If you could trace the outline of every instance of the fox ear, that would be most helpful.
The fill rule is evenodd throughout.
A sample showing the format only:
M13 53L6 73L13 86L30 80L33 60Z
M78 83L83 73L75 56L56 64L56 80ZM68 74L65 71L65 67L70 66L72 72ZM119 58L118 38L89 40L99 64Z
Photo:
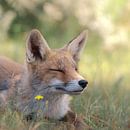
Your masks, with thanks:
M86 35L86 33L88 32L84 31L82 32L75 38L67 44L64 48L68 50L72 55L74 60L77 62L79 61L81 52L83 49L85 45L85 41L87 33Z
M27 62L30 63L34 62L38 60L45 60L46 56L50 49L46 41L38 30L35 29L31 31L27 39L26 50L26 54Z

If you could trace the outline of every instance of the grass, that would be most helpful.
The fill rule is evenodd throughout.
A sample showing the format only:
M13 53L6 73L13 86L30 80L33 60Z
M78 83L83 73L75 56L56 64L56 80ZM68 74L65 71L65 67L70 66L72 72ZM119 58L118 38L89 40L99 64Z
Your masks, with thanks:
M130 73L129 69L130 63L130 48L119 46L112 49L107 50L100 45L98 47L94 45L88 45L88 46L85 50L84 54L82 55L81 60L79 67L80 67L80 71L86 78L89 82L88 90L79 96L74 96L71 106L77 113L85 116L85 122L95 130L130 130L130 97L129 90L130 92L129 81L129 77ZM55 123L51 122L47 122L46 120L42 120L38 121L35 125L33 123L29 125L26 124L21 121L21 117L15 112L13 112L8 109L3 115L1 112L0 121L0 130L29 130L66 130L64 124L60 124L58 127L54 128ZM0 55L4 55L9 57L17 61L22 63L24 60L24 44L13 44L11 40L8 43L0 44Z

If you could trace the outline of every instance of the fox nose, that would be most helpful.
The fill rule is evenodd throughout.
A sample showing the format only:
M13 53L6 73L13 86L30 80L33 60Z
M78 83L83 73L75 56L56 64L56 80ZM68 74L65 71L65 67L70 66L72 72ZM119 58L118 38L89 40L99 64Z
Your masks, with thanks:
M88 82L85 80L80 80L78 83L83 89L87 86Z

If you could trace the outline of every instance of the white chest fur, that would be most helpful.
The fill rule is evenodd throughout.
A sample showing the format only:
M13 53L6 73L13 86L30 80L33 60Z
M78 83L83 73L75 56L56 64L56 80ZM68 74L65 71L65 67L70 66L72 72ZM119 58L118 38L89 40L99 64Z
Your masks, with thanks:
M44 115L50 118L56 119L60 119L60 118L64 117L65 114L70 110L69 105L70 99L71 99L69 95L63 95L61 96L54 96L53 98L53 96L49 98L48 103L48 108L46 109L44 114L46 114Z

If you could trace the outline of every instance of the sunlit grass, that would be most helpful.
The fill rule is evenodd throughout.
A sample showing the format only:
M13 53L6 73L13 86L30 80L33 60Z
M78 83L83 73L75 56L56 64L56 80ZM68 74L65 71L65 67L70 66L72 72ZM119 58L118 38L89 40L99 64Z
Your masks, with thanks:
M87 91L80 96L74 96L73 101L71 106L78 114L82 113L85 117L86 123L96 130L129 130L128 126L130 125L130 97L129 93L130 89L129 84L129 78L130 72L129 68L130 64L130 48L120 47L116 47L111 50L106 50L99 47L96 51L96 48L88 46L85 50L84 54L81 56L81 60L79 65L80 71L84 76L88 80L89 84ZM19 116L16 112L12 113L9 109L5 114L1 114L0 121L0 126L1 126L0 130L13 130L17 129L22 130L24 129L35 130L32 124L28 125L24 124ZM4 55L9 57L21 63L25 62L24 61L25 53L25 43L14 43L10 40L9 43L0 44L0 55ZM55 125L52 123L48 124L46 121L42 120L35 124L36 130L47 130L51 129L52 130L56 128L51 126ZM64 126L60 125L56 130L63 130Z
M25 52L24 54L25 50L25 43L24 43L17 41L12 41L8 40L8 41L3 43L2 41L0 44L0 56L6 56L12 59L13 59L18 62L23 63L25 56Z

